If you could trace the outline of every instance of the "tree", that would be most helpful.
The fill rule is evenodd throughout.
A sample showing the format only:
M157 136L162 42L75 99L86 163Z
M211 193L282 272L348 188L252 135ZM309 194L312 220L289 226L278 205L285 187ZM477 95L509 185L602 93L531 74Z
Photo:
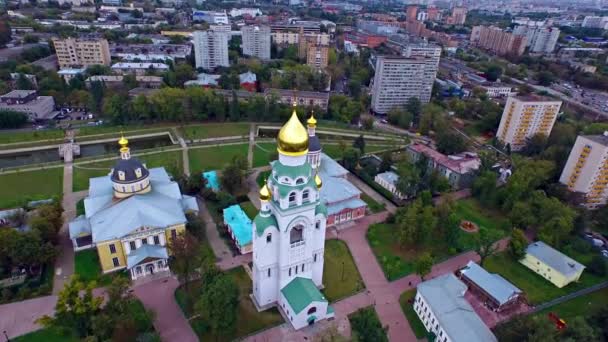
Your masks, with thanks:
M353 148L346 148L348 149L344 150L343 155L342 162L345 168L352 171L353 170L357 167L360 156L360 151Z
M222 174L220 178L221 185L223 190L233 195L234 195L240 192L245 192L247 189L247 185L245 181L245 175L248 168L247 160L240 156L234 156L231 162L222 170Z
M129 118L127 102L128 100L125 95L113 95L108 98L104 100L103 108L103 112L105 116L109 118L113 123L118 124L122 124L128 121Z
M34 85L30 81L23 73L19 73L19 74L16 81L16 88L22 90L31 90L35 89Z
M217 277L209 284L203 288L200 300L196 303L195 308L196 312L200 314L210 326L212 333L216 336L224 335L229 335L236 327L237 310L239 301L239 290L235 282L230 276L223 275Z
M542 133L537 133L528 139L525 146L522 151L523 154L530 156L532 156L540 154L544 151L547 146L547 140L548 140L546 135Z
M450 131L443 131L437 133L437 150L442 153L449 155L456 154L466 151L468 147L468 142L463 136L458 133Z
M536 78L539 84L543 86L549 86L554 82L556 78L555 78L554 74L548 71L542 71L538 73L537 72Z
M96 282L83 283L76 274L74 275L59 294L58 300L55 309L54 317L46 316L41 317L38 322L47 327L53 327L66 329L74 333L81 338L93 335L93 318L100 312L103 301L103 297L94 297L92 292L96 285Z
M27 123L28 119L27 115L23 113L19 112L13 111L0 110L0 129L10 129L19 128L23 126Z
M480 265L483 266L484 261L490 256L494 254L498 251L498 247L495 243L496 237L491 234L486 230L481 229L474 240L474 249L476 253L480 256Z
M381 158L382 160L379 166L378 171L380 173L388 171L391 167L393 163L392 157L392 153L389 151L385 151L384 153L383 151Z
M196 272L196 269L199 265L197 259L200 252L200 243L194 236L187 232L178 234L175 238L170 239L168 246L172 256L170 270L177 275L181 283L183 283L185 291L189 294L189 283Z
M412 120L416 126L418 124L422 108L422 107L421 103L419 99L415 97L411 97L406 103L405 107L406 111L410 113L412 116Z
M133 74L126 74L128 75L124 75L123 78L122 82L124 86L128 89L132 89L138 86L138 82L135 75Z
M491 64L486 68L485 73L486 77L489 81L494 82L501 76L503 71L501 67L500 66L495 64Z
M230 106L230 111L229 115L231 121L238 121L240 118L240 111L239 104L235 90L233 90L232 93L232 98Z
M372 130L374 125L374 119L371 117L367 116L367 117L362 118L361 123L364 129L370 131L368 130Z
M0 22L0 47L4 47L7 43L11 41L11 29L8 23L8 20L3 20L1 21Z
M365 342L388 342L385 330L378 319L374 310L370 308L371 309L362 309L349 317L353 333L356 337L356 341Z
M407 162L402 162L397 165L397 173L399 177L396 186L397 190L405 197L412 197L416 195L419 190L420 186L421 179L420 172L414 163Z
M608 266L607 262L602 255L595 255L592 259L588 266L588 268L591 273L601 277L605 276L608 271Z
M509 253L515 260L519 260L525 256L525 252L528 242L522 230L517 228L514 228L511 233L511 238L509 242L508 249Z
M424 281L424 277L430 273L434 262L433 258L430 253L426 252L425 252L418 257L414 263L414 269L416 274L418 274Z
M359 149L362 156L365 152L365 145L366 143L364 138L363 135L361 135L355 139L353 143L353 147Z

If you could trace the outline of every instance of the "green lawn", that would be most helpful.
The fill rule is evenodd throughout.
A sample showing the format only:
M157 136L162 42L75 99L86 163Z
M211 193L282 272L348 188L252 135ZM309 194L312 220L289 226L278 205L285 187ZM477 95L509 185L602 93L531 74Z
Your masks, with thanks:
M556 313L561 318L568 320L578 316L587 316L595 314L596 312L605 307L608 302L608 288L605 288L598 291L572 299L560 304L551 307L534 314L544 316L551 312Z
M0 133L0 144L18 143L25 142L29 142L41 140L52 140L56 139L60 141L63 139L64 135L63 130L57 129L47 129L49 130L30 131L4 132Z
M184 128L180 128L185 139L200 139L233 136L243 136L249 134L249 123L208 123L206 124L185 126Z
M242 209L247 215L251 220L253 220L257 214L259 210L254 206L252 202L248 201L247 201L239 204Z
M365 287L359 273L348 247L343 241L335 239L326 240L325 247L324 261L323 280L324 288L323 293L329 302L334 302L352 295L360 291Z
M322 148L323 152L333 159L341 159L343 151L338 144L322 144ZM349 142L348 141L347 146L351 146L352 144L353 143Z
M408 321L411 328L418 339L426 337L427 333L426 329L424 325L415 312L412 304L416 294L416 289L412 289L401 294L399 301L402 309ZM411 299L412 303L409 302Z
M73 172L73 191L79 191L88 189L90 178L99 177L107 175L112 167L116 163L116 159L74 165ZM145 163L148 168L163 167L171 174L175 170L179 170L176 172L183 172L182 151L172 151L170 152L163 152L138 156L133 156L142 162Z
M469 199L459 200L455 202L454 211L459 220L468 220L478 225L480 230L485 230L497 240L507 235L510 226L508 221L500 212L483 207L476 199L470 198ZM475 233L467 233L460 230L458 240L458 246L459 251L464 251L472 249L474 246Z
M416 256L415 251L406 251L400 248L395 238L395 226L388 224L373 224L369 229L367 233L367 237L369 244L373 251L376 257L378 262L382 268L386 277L390 281L395 280L405 276L413 272L413 261Z
M384 211L385 207L385 203L380 203L378 202L368 195L364 193L361 193L361 198L367 205L369 209L372 213L376 213Z
M84 198L80 200L79 200L76 205L76 216L85 215Z
M67 334L62 333L59 329L49 328L45 328L18 337L10 340L16 342L75 342L81 341L77 337L69 333Z
M201 148L193 148L189 149L190 168L192 172L197 172L213 170L220 170L231 161L233 157L238 156L247 157L248 148L248 144L233 144L235 145L212 146Z
M281 324L283 320L277 309L273 308L262 312L258 312L249 296L252 291L252 281L242 266L228 271L225 273L232 277L238 285L240 293L238 312L235 332L230 334L222 334L222 336L214 336L208 332L207 326L203 320L199 318L190 319L190 324L199 337L201 341L232 341L253 333L260 330L265 329ZM184 312L187 318L192 316L192 312L186 308L186 301L187 295L182 286L177 289L175 294L176 300ZM195 301L199 298L200 288L200 282L196 281L191 283L191 293L196 294L193 299Z
M568 285L562 288L558 288L547 280L513 259L508 253L504 252L487 258L483 265L488 271L499 274L511 282L523 291L528 299L534 306L562 296L575 291L592 286L608 279L608 277L599 277L592 274L587 270L584 271L579 281Z
M9 208L22 205L24 201L46 199L56 196L61 196L63 192L63 167L43 169L32 171L4 174L0 174L0 208Z
M114 277L128 277L127 273L123 271L119 271L107 274L102 274L102 273L96 248L80 251L75 253L75 274L79 275L80 279L87 282L96 281L98 286L105 286L109 285Z
M271 143L256 143L253 152L253 167L268 166L271 160L271 157L276 156L277 150L276 151L277 145L273 142Z

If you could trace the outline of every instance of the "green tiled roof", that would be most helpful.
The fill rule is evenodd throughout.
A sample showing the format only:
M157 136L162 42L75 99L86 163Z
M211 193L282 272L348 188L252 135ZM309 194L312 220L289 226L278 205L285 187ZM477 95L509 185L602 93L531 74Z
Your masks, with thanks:
M279 176L285 176L294 179L300 176L304 176L309 177L312 173L312 169L308 161L301 165L297 166L289 166L281 164L280 161L273 161L272 164L272 170Z
M327 208L323 203L319 203L315 208L315 215L319 214L323 214L326 218L328 212Z
M270 226L274 226L278 228L278 225L276 219L272 214L266 217L262 216L258 213L254 219L254 224L255 222L257 236L261 236L264 232L265 229Z
M328 304L326 314L328 315L333 313L335 312L333 307L329 305Z
M289 304L296 314L300 313L304 309L312 302L328 302L325 298L309 278L296 277L284 287L280 290L287 300Z

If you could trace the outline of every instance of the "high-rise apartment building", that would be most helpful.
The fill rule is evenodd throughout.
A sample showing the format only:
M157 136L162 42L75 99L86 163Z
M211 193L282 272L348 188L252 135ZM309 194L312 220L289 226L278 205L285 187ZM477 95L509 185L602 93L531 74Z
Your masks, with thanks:
M301 28L298 37L298 57L301 59L307 59L309 53L310 47L323 46L329 46L329 35L322 33L305 33Z
M529 52L540 53L552 53L554 50L560 34L560 30L558 28L540 27L520 25L514 28L513 34L526 37L526 44L529 48Z
M499 28L492 26L488 27L484 26L475 26L472 30L470 39L471 43L495 53L499 55L511 55L518 56L522 55L525 50L526 44L527 43L526 36L518 35L508 32L506 32Z
M61 69L79 67L84 67L92 65L110 65L111 61L109 46L107 39L95 38L67 38L65 39L53 38L53 42L58 60L58 63Z
M411 5L407 7L406 12L406 20L409 21L416 21L417 18L418 6L414 5Z
M312 68L321 69L327 67L328 63L328 54L329 48L327 45L313 44L309 44L307 52L307 65L314 67Z
M195 50L195 61L196 67L211 70L220 67L229 67L228 42L231 32L228 30L222 29L222 26L217 26L205 31L195 31L193 34L193 42Z
M266 26L244 26L241 28L242 38L242 44L243 54L259 58L263 60L269 60L271 57L271 34L270 27Z
M433 5L432 5L428 7L427 8L427 16L429 21L436 21L441 19L441 13L438 8Z
M455 7L452 9L452 13L450 19L450 23L454 25L464 25L466 20L467 9L464 7Z
M377 113L382 114L388 113L391 109L405 105L409 99L413 97L418 98L421 102L426 103L430 101L433 84L437 69L437 65L431 57L380 56L378 56L376 62L375 73L372 90L372 110Z
M506 103L497 132L497 138L505 145L509 144L512 151L516 151L521 149L527 144L527 139L537 134L542 134L549 136L559 112L562 102L534 96L515 96L508 97Z
M560 183L567 185L570 191L576 192L584 195L583 204L590 209L594 209L608 202L608 162L608 132L601 135L578 136L570 154L560 177Z
M604 29L608 28L608 16L586 16L583 21L582 23L582 27L589 28L595 28Z

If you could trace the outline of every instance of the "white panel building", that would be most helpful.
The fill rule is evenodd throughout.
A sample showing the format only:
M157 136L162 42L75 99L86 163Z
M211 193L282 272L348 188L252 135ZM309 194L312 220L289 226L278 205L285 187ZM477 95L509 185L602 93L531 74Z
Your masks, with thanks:
M243 26L241 29L243 54L245 55L259 58L263 60L269 60L271 57L271 31L269 26Z
M195 52L195 61L196 67L211 70L220 67L229 67L228 41L230 37L230 31L222 29L219 26L217 29L213 28L206 31L195 31L193 34L193 41Z

